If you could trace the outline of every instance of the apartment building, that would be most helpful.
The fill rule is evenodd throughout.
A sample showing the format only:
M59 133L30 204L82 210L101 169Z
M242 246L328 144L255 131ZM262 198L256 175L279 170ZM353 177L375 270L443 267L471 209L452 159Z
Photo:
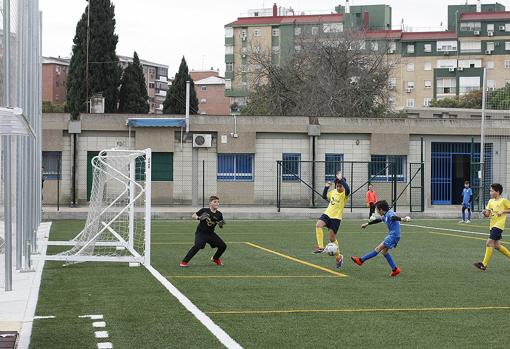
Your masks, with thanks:
M492 89L501 87L510 81L510 14L501 3L483 4L479 1L475 4L448 6L448 29L440 31L408 31L392 29L391 7L387 5L374 5L345 7L337 6L332 14L295 14L287 10L283 11L274 4L271 16L267 11L249 12L250 17L241 17L225 26L226 96L231 99L231 104L244 105L251 86L249 71L257 67L249 67L246 56L249 50L271 52L271 58L274 64L279 64L299 49L299 37L303 35L341 35L346 31L357 31L364 34L365 50L379 51L392 57L395 64L389 84L393 94L388 101L397 109L429 106L431 100L458 96L482 87L483 68L487 68L487 88Z
M63 105L66 100L66 87L67 73L69 64L69 60L58 57L43 57L42 64L42 97L43 101L59 105Z
M225 78L219 75L219 69L215 69L211 67L211 69L205 70L191 70L190 75L194 83L196 95L199 103L199 109L198 113L204 115L230 115L229 98L225 96Z

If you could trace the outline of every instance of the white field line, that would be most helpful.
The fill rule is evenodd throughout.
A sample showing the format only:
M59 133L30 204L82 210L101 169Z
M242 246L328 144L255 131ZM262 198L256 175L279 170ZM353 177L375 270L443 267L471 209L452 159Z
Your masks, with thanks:
M475 232L471 231L467 231L463 230L446 228L441 228L430 226L423 226L419 225L409 224L405 223L407 224L402 224L402 226L407 226L420 228L427 229L437 230L454 232L458 232L468 234L476 235L489 236L489 234L485 233Z
M77 317L82 318L88 318L92 320L99 320L103 319L103 315L82 315Z
M54 316L34 316L33 320L34 318L34 320L47 319L53 319L56 317Z
M93 322L92 325L94 328L102 328L106 327L106 322L102 321L100 322Z
M203 312L196 306L181 292L152 266L146 266L150 273L191 313L220 341L226 348L233 349L241 349L243 348L220 327L216 324Z
M98 338L108 338L109 336L108 332L106 331L95 331L95 337Z

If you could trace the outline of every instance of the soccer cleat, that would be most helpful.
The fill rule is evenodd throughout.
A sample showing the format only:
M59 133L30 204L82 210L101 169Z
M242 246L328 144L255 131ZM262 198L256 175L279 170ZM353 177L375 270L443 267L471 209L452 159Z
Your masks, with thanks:
M465 223L465 221L464 220L460 220L459 223Z
M343 255L340 255L336 257L336 268L340 268L343 264Z
M486 270L487 267L482 264L484 263L480 262L477 262L473 264L475 267L483 271L487 271Z
M324 249L325 248L317 247L316 247L313 252L313 254L318 254L323 253Z
M470 223L470 220L468 220L464 223Z
M356 256L351 256L351 260L356 264L360 266L363 265L363 261L361 260L362 259Z
M393 272L389 275L393 277L399 275L401 271L399 267L396 267L396 269L392 271Z
M215 265L216 264L218 266L223 266L223 264L221 260L220 259L216 259L212 258L211 259Z
M188 267L189 266L188 262L186 262L182 261L179 265L181 267Z

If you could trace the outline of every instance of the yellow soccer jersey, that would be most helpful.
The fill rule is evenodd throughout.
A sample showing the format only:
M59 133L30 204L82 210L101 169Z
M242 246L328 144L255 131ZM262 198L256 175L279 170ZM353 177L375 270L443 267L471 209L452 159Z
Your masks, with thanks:
M497 212L505 210L510 209L510 201L504 198L501 198L497 200L493 199L490 199L486 207L486 209L491 211L490 229L494 227L504 230L505 229L506 215L505 213L498 217Z
M327 196L329 203L327 208L324 213L331 219L342 219L345 205L349 197L345 195L345 191L340 193L335 189L328 192Z

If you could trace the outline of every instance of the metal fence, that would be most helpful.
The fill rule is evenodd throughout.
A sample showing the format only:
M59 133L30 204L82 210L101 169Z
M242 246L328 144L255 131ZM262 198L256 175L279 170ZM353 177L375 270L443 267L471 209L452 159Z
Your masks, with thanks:
M12 281L13 270L24 271L31 270L31 255L37 251L36 233L41 219L41 61L41 17L38 0L2 0L2 22L2 45L0 51L0 78L0 114L1 154L0 213L1 226L0 231L0 243L4 246L0 248L2 269L0 280L0 290L11 291L13 286Z

